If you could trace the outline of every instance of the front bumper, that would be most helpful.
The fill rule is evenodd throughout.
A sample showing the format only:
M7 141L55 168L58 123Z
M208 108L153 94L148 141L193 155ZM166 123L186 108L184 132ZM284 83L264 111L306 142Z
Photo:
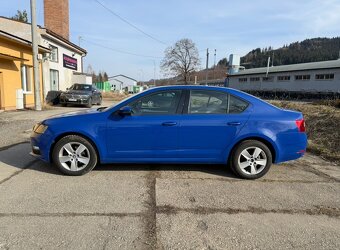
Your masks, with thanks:
M73 99L75 98L60 97L60 103L63 104L75 104L84 105L89 103L90 97L84 98L79 98Z
M44 160L42 161L50 162L50 149L52 144L51 143L53 140L51 135L47 130L46 132L42 134L38 134L34 132L33 131L30 138L31 140L31 155L38 158Z

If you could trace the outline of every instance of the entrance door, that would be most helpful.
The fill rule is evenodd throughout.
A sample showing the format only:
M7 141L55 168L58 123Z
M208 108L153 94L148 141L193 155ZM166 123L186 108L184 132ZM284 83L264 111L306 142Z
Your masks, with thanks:
M2 93L3 83L3 75L1 71L0 74L0 111L2 108L2 101L3 101L2 97L3 91Z
M58 70L56 70L50 69L50 89L53 90L59 90L59 74Z

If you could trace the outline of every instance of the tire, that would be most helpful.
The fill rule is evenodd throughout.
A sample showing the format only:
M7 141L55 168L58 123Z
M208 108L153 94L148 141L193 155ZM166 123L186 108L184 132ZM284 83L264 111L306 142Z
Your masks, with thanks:
M88 104L86 106L87 108L91 108L92 106L92 98L89 98Z
M261 177L265 175L269 170L271 166L272 162L272 156L271 152L267 146L263 143L259 141L253 140L248 140L242 142L233 150L230 164L233 171L235 173L242 178L247 179L256 179Z
M99 99L99 103L98 101L97 105L101 105L102 103L102 97L100 97Z
M82 137L77 135L68 135L59 140L56 144L53 150L52 155L53 162L59 169L63 173L67 175L76 176L84 175L90 171L96 166L98 157L95 149L93 145L89 141ZM79 150L79 152L76 151Z

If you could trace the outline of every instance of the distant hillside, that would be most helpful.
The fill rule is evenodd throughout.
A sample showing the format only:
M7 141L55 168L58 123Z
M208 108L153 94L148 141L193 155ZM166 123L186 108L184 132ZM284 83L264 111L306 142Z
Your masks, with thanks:
M281 48L273 50L271 46L263 49L259 48L253 50L241 58L241 64L247 68L252 68L263 67L267 66L268 57L274 58L274 66L291 64L311 62L320 61L331 60L335 60L339 58L340 42L340 36L335 38L319 38L307 39L301 42L295 42L288 45L285 45ZM221 65L226 65L227 59L225 58L220 60L218 64Z

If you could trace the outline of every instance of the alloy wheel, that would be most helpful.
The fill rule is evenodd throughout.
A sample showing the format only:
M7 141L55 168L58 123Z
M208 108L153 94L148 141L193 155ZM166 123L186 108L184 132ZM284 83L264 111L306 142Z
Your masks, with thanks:
M248 175L255 175L261 173L265 168L267 164L267 156L266 154L261 148L257 147L246 147L240 154L238 158L238 163L240 168L242 172Z
M90 153L88 148L83 144L79 142L72 142L65 144L60 150L58 156L60 163L64 168L70 171L79 171L83 169L89 164L90 160Z

